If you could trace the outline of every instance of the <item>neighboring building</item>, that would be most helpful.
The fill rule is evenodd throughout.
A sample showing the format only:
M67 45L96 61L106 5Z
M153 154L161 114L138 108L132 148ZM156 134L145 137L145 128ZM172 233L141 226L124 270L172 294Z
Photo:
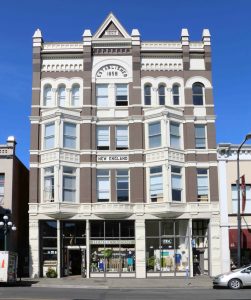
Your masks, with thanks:
M15 231L10 230L7 235L7 250L18 252L19 274L28 276L28 260L29 256L28 239L28 209L29 187L29 171L17 157L15 153L16 142L14 136L9 136L7 140L7 144L0 145L0 221L3 221L3 216L7 215L10 221L16 226L17 230ZM5 250L5 242L3 229L0 227L0 250Z
M142 42L137 28L129 35L113 14L110 14L93 36L90 30L84 30L82 42L44 42L40 29L33 35L33 76L31 128L30 185L29 220L30 224L30 276L44 276L49 267L57 269L58 276L74 275L86 271L87 277L133 277L184 276L187 265L192 274L216 274L220 272L219 208L214 105L212 96L210 34L208 30L204 29L202 42L190 42L187 29L183 29L180 42Z
M236 184L237 176L237 152L239 145L222 143L218 145L218 161L219 183L220 206L221 222L221 235L222 271L225 272L230 270L231 263L237 266L237 204L238 196ZM251 145L245 145L241 148L240 155L240 176L245 175L246 195L246 201L242 202L242 191L240 196L241 204L241 255L242 263L245 264L250 263L251 259L251 171Z

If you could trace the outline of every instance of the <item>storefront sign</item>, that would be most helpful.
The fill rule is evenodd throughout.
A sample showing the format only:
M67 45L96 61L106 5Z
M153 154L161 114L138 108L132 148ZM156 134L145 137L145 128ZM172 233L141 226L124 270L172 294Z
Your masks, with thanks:
M97 159L98 162L115 161L129 161L129 156L127 155L121 155L113 156L115 155L109 156L103 156L105 155L99 156L98 154Z
M165 238L167 239L163 239L162 242L163 248L168 249L173 249L174 247L174 239L172 238Z
M128 75L126 69L121 66L114 64L110 64L102 67L97 71L96 76L98 78L105 78L109 77L124 78L128 77Z
M131 245L135 244L135 240L91 240L90 243L92 245L114 245L121 244L119 245L131 244Z

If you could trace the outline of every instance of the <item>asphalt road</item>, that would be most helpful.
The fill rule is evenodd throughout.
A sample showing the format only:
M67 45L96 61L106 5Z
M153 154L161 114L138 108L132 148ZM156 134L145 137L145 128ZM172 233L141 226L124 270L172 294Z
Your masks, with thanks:
M26 300L30 299L43 300L106 300L144 300L152 300L156 299L160 300L165 299L176 300L178 299L193 300L197 299L210 300L251 299L251 289L244 289L236 291L233 291L225 289L197 289L193 288L183 289L97 289L99 290L91 289L87 289L53 288L23 287L0 287L0 300Z

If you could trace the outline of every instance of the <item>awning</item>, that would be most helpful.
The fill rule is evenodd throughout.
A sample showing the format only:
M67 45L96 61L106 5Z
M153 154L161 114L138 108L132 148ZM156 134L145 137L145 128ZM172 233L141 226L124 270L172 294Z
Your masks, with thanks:
M251 249L251 229L242 229L241 232L241 248L246 249L248 248ZM237 248L237 237L238 233L237 229L230 229L229 232L229 247L232 248Z

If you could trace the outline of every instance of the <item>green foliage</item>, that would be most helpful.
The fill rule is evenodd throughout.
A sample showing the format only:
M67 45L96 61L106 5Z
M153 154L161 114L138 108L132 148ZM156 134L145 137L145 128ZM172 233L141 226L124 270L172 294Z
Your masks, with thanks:
M48 268L47 273L46 271L46 276L49 278L56 278L57 276L57 272L52 268Z
M155 258L156 257L152 256L148 258L148 266L150 269L154 269L155 262Z
M110 258L112 255L112 249L104 249L103 252L104 258Z

